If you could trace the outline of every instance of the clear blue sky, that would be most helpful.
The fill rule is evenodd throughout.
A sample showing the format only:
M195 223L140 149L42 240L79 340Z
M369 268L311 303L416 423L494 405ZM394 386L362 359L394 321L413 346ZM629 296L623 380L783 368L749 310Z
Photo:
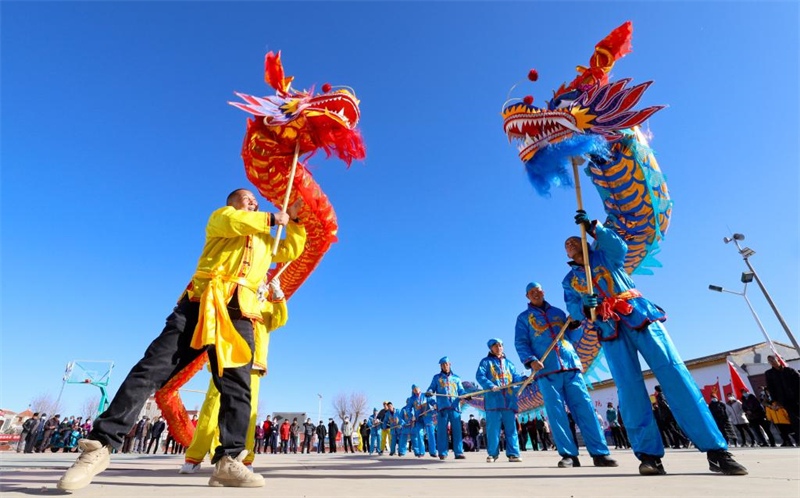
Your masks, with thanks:
M794 332L800 334L798 276L798 6L797 2L507 3L408 2L244 3L3 2L2 11L2 407L22 411L35 395L58 394L65 363L77 359L115 360L112 393L155 336L196 266L209 213L223 204L226 193L247 183L239 153L247 115L226 104L236 90L261 96L272 93L262 81L265 51L282 49L285 68L300 89L327 82L352 86L360 99L368 158L347 170L341 162L316 157L310 166L339 215L339 240L290 303L290 323L272 337L268 376L262 385L261 411L318 411L317 393L324 395L323 416L332 415L330 399L339 392L364 391L373 407L385 399L404 401L413 382L427 386L442 355L449 355L455 371L470 381L491 336L513 342L513 322L525 306L524 285L531 280L542 282L552 304L563 305L559 284L566 270L563 240L574 232L574 191L558 189L549 200L536 195L502 129L499 113L510 88L536 66L541 80L514 91L517 98L530 93L541 103L589 57L595 43L626 19L634 22L633 52L617 64L611 77L655 81L640 105L668 104L648 122L675 206L656 275L636 278L642 292L669 312L668 329L685 360L763 340L741 297L708 292L711 282L739 291L744 262L722 237L740 231L757 254L752 260ZM753 301L773 339L789 342L758 289L751 287ZM65 413L75 412L96 390L75 384L64 391ZM584 182L584 199L591 215L604 218L596 192ZM187 393L187 407L199 406L203 396ZM205 390L205 372L187 387Z

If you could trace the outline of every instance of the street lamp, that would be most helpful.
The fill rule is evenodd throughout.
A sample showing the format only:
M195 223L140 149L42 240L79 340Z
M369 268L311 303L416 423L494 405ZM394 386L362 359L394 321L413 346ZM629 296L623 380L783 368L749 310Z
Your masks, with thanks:
M779 356L772 341L762 323L746 294L748 283L752 282L754 276L754 272L743 272L740 280L744 283L744 287L741 293L728 290L720 286L712 285L708 286L709 290L720 292L724 292L742 296L745 300L748 306L773 353Z
M318 420L322 420L321 412L322 402L322 395L318 393L319 403L318 416Z
M744 240L745 236L740 233L735 233L730 237L724 237L723 241L727 244L733 241L739 253L743 258L752 275L747 283L754 278L771 307L797 352L800 356L800 346L791 331L788 325L783 318L748 258L756 253L748 247L741 247L739 242Z

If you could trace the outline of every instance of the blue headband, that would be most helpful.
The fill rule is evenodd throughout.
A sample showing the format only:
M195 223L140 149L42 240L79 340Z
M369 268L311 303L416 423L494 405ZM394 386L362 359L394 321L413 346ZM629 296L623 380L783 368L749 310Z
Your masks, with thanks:
M542 287L540 283L534 281L527 284L526 289L526 295L532 289L537 288L542 289Z

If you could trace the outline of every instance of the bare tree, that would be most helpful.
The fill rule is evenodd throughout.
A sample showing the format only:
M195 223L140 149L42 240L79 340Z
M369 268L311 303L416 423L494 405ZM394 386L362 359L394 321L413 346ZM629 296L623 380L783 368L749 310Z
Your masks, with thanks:
M80 414L83 418L85 420L90 418L93 419L97 416L100 400L100 396L94 396L84 400L80 410Z
M60 401L54 398L52 394L48 393L43 393L33 398L30 403L30 408L33 412L46 413L49 417L59 413L62 407Z
M348 416L348 407L349 409L348 396L344 393L339 392L332 400L332 405L336 414L342 422L346 416Z
M358 424L361 417L366 415L368 403L367 397L364 393L359 391L360 392L354 392L350 394L349 403L349 412L353 421L354 425Z

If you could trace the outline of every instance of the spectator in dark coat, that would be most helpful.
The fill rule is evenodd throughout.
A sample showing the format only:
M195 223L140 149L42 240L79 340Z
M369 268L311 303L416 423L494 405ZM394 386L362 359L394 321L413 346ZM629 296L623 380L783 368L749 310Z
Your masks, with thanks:
M775 439L771 431L770 423L766 418L766 412L756 396L751 393L746 389L741 389L741 396L742 404L750 426L753 431L760 446L767 446L767 442L762 431L766 433L770 446L775 448Z
M301 447L301 454L305 451L306 454L310 453L311 443L316 427L309 417L303 425L303 430L304 438Z
M736 444L737 440L728 414L729 408L724 403L720 402L716 396L712 394L711 399L708 405L710 411L720 432L728 444Z
M767 359L772 368L765 372L765 377L768 390L773 401L781 405L788 413L792 430L796 435L800 435L800 375L797 370L787 366L773 355L769 355Z
M328 430L329 446L331 454L336 452L336 439L338 435L339 431L338 425L335 422L333 418L329 418Z
M469 419L467 423L467 433L472 441L473 443L473 447L472 451L478 452L480 447L479 443L478 438L480 431L480 422L475 418L473 414L469 414Z
M26 442L25 453L30 453L38 450L38 444L43 433L44 429L45 422L47 421L47 413L42 413L37 421L37 423L34 427L29 434Z
M38 424L39 420L39 414L40 413L36 412L29 418L23 423L19 441L16 450L17 454L22 451L29 452L26 448L29 435L33 432Z
M325 438L327 434L327 431L324 424L320 419L319 424L316 428L317 442L317 453L325 453Z
M156 418L150 433L150 438L147 449L146 453L150 453L150 449L153 448L153 454L157 453L160 444L160 440L163 432L165 430L166 424L160 416Z

